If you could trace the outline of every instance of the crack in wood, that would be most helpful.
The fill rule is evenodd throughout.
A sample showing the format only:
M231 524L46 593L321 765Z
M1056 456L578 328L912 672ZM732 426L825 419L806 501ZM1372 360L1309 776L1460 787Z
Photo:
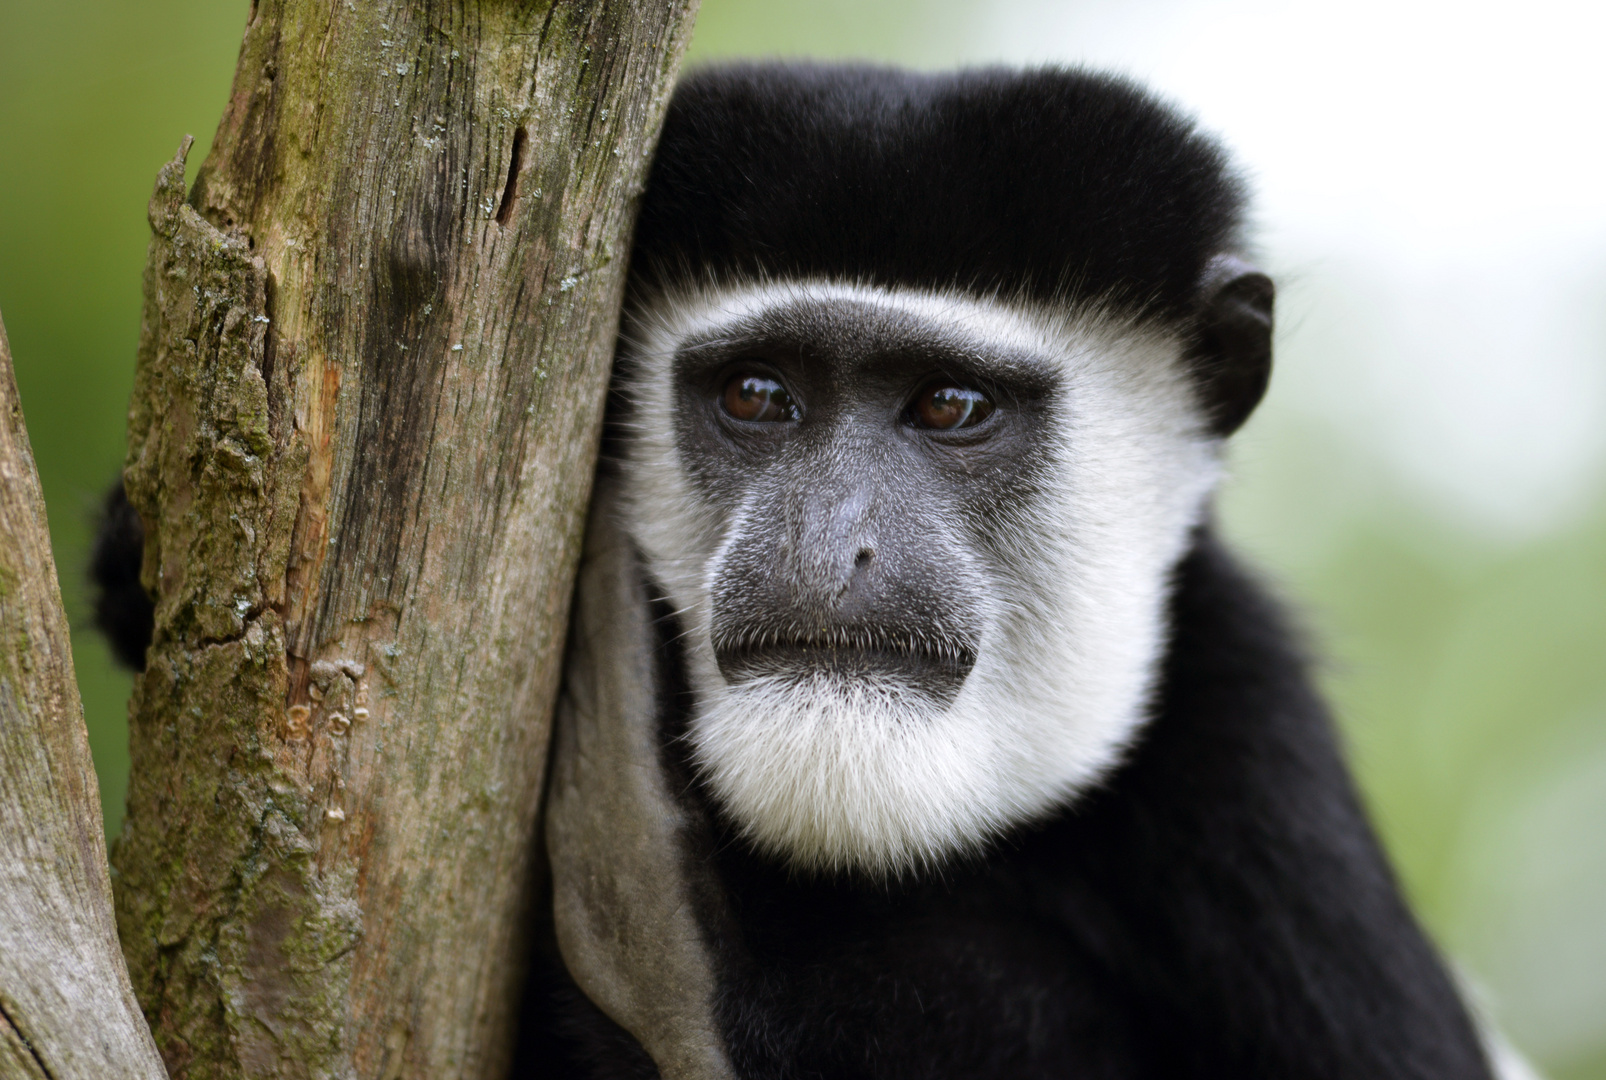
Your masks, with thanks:
M5 1039L9 1034L13 1046L20 1046L27 1054L45 1080L55 1080L56 1075L34 1045L22 1031L7 1009L4 998L0 996L0 1039Z

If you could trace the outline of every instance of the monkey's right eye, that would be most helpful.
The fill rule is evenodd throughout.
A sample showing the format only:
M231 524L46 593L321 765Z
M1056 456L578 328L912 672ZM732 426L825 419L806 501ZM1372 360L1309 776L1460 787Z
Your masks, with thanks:
M788 392L778 380L764 375L742 372L730 378L725 385L722 395L722 405L727 414L739 420L750 422L771 422L794 421L800 418L800 411Z

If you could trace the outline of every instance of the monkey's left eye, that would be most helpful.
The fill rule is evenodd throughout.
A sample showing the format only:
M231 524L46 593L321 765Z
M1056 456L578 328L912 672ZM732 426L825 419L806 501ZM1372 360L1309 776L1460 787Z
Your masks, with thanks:
M722 394L722 404L725 411L734 418L749 422L769 422L794 421L800 418L800 411L783 384L769 376L752 373L740 373L728 379Z
M987 418L994 409L994 403L983 391L942 382L929 385L918 394L910 408L910 418L917 426L935 430L951 430L974 426Z

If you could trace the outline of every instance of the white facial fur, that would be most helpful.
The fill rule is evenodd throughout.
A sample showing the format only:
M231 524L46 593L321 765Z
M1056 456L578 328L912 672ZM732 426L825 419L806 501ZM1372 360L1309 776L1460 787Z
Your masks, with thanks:
M688 734L694 758L723 809L757 847L801 869L855 870L876 876L915 871L981 848L1000 833L1065 805L1114 767L1146 717L1163 648L1169 580L1218 476L1219 440L1209 434L1175 339L1095 312L1054 312L956 293L891 290L825 281L690 289L635 310L627 334L637 371L630 388L636 418L624 449L627 529L682 620L688 674L695 698ZM976 664L947 707L893 682L830 676L725 681L710 640L711 596L731 542L755 507L723 511L697 496L677 442L673 356L683 341L797 301L853 301L892 308L988 348L1031 354L1058 374L1062 386L1047 494L1037 505L1014 507L1005 542L975 555L990 583Z

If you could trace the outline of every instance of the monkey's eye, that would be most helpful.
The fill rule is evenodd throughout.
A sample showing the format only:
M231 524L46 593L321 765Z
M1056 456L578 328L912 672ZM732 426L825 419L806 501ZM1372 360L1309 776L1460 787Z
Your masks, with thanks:
M778 380L764 375L752 373L740 373L727 380L722 395L722 404L725 411L736 419L749 422L771 422L794 421L800 418L800 411L788 392Z
M994 404L986 394L979 390L938 381L929 385L918 394L910 409L910 418L916 426L936 430L951 430L973 426L985 420L994 409Z

